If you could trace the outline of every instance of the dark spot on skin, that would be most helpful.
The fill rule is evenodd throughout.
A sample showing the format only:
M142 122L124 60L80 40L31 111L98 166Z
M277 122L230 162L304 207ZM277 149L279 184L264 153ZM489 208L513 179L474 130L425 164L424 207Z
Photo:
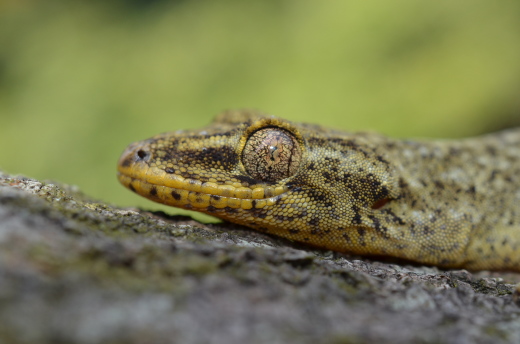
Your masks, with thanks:
M171 194L174 199L178 201L181 199L181 195L175 191L172 191Z
M238 212L237 209L235 209L230 207L227 207L223 208L224 211L228 213L233 213L233 214Z
M311 235L317 235L321 233L322 232L318 229L314 229L310 231Z
M216 195L211 195L210 197L215 200L217 201L221 199L221 197Z
M340 163L339 159L336 158L326 157L323 159L330 165L336 165Z
M395 214L392 210L388 209L383 209L382 208L381 213L388 214L391 218L391 222L393 222L400 225L404 225L405 223L402 219ZM413 224L410 225L413 227Z
M218 161L232 165L236 164L237 158L233 147L227 146L222 146L218 147L210 147L206 149L206 151L198 153L204 155L205 158L209 156L212 161Z
M174 174L175 172L174 168L169 167L168 166L165 170L166 173L170 174Z
M124 167L128 167L133 163L133 159L130 157L127 158L120 164Z
M343 238L349 243L351 243L351 240L349 235L347 234L343 234Z
M308 140L309 146L318 146L318 147L322 146L326 146L328 142L324 139L315 137L309 137ZM329 141L332 141L332 139L329 139Z
M314 217L307 222L310 226L318 226L320 221L319 220L317 217Z
M354 205L352 208L355 213L353 218L352 221L355 224L361 224L362 220L361 216L359 212L360 210L358 206Z
M309 192L309 196L314 199L321 202L325 202L327 199L327 197L323 194L316 192L311 192L313 191Z
M260 213L256 215L258 218L264 219L267 215L266 213Z
M134 192L137 192L135 188L132 184L129 184L129 189Z
M298 234L300 231L301 230L295 229L289 229L289 233L292 234Z
M273 217L281 221L290 222L294 220L294 217L280 215L276 215Z
M380 155L376 155L376 159L380 162L384 163L384 164L388 165L389 163L385 158Z
M362 239L365 235L366 234L366 230L362 228L358 228L357 231L361 238L362 236Z
M340 216L336 213L336 209L333 208L328 211L329 216L333 219L338 220L340 220Z
M240 181L241 182L246 184L248 184L243 186L255 185L256 184L265 183L253 178L252 178L248 176L240 175L234 175L233 177Z
M150 190L150 195L155 197L156 195L157 197L157 191L156 187L152 187Z
M353 218L353 223L356 224L361 224L362 221L360 220L362 220L360 214L358 213L356 213Z
M308 170L315 170L315 165L314 163L310 163L307 167Z
M384 237L386 237L386 231L387 229L385 227L381 226L380 220L376 217L371 215L371 216L368 217L372 220L375 230L381 234L383 234Z
M211 212L215 212L217 210L213 205L212 207L211 205L207 207L206 210L206 211Z
M473 194L476 192L475 186L470 186L472 187L468 188L467 192Z
M322 173L322 175L326 180L330 180L331 178L331 174L328 172L326 171Z

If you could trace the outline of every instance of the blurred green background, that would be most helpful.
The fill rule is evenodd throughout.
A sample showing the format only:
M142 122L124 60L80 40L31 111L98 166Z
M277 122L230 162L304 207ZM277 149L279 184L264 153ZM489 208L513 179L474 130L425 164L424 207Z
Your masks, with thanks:
M126 145L161 132L205 126L220 110L241 107L256 108L291 120L313 122L348 130L369 129L400 137L461 137L494 130L518 123L520 112L520 1L424 1L410 0L346 1L284 0L276 1L202 0L196 1L0 0L0 168L8 172L79 185L90 196L123 206L139 206L149 209L166 209L133 194L119 185L115 177L117 158Z

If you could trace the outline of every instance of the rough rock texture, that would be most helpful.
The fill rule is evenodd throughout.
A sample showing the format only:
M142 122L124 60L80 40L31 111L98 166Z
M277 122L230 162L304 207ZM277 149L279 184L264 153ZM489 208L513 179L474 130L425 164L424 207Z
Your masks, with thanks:
M0 343L356 343L520 343L520 300L513 283L520 279L518 274L454 271L441 271L436 268L387 263L310 249L229 224L205 225L187 218L122 209L90 200L73 187L0 174Z

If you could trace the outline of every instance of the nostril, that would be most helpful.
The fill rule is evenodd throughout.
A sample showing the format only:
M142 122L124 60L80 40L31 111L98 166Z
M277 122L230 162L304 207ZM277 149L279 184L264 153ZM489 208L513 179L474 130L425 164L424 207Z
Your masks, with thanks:
M138 150L137 153L137 157L141 160L143 160L147 158L149 154L148 153L147 151L142 150Z

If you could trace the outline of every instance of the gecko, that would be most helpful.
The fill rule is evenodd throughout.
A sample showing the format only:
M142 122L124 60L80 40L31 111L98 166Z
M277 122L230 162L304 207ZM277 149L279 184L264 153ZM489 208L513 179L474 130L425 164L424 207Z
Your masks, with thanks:
M395 139L371 132L345 132L310 124L296 123L256 111L246 110L228 110L217 116L212 124L199 130L182 130L163 134L129 145L118 161L118 180L132 191L151 200L172 206L201 212L266 233L324 249L356 255L388 257L444 268L465 268L471 270L520 270L520 128L458 140Z

